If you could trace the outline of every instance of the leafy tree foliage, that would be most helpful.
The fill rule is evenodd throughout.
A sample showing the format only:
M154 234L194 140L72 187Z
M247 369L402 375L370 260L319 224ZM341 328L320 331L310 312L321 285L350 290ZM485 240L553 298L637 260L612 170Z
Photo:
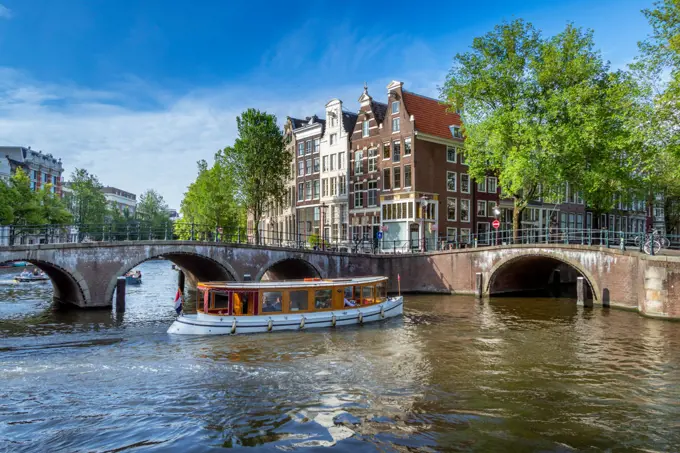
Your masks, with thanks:
M241 202L252 216L255 226L259 224L267 206L282 202L286 191L285 182L289 176L292 155L286 150L284 136L276 123L276 116L254 109L247 109L237 120L238 137L233 146L223 149L224 165L231 169L234 179L239 185L239 197ZM260 243L259 230L256 227L255 236L256 243Z
M194 237L206 237L216 234L217 228L222 228L225 234L232 234L245 225L244 208L239 203L238 185L234 176L234 169L228 165L223 151L217 151L213 166L209 167L206 161L202 160L198 162L198 174L196 180L189 186L181 205L182 220L176 224L176 232L182 239L190 238L193 231Z
M87 170L75 168L71 176L71 181L70 185L71 193L66 195L66 202L69 209L73 216L73 221L77 224L86 225L103 224L107 213L107 205L105 197L101 190L102 186L97 177L87 172Z
M167 204L159 193L153 189L149 189L140 196L136 211L136 216L138 220L150 225L153 229L157 229L167 227L170 221Z
M457 55L442 91L442 97L456 108L462 109L465 138L464 151L472 178L479 179L491 172L497 174L502 192L513 199L513 228L517 234L521 214L529 202L543 192L557 191L569 181L582 193L587 202L595 202L603 208L619 184L624 184L630 174L631 132L622 117L633 107L626 99L627 90L632 88L624 73L611 73L594 46L592 33L569 25L561 33L549 38L543 37L530 23L517 20L499 25L486 35L473 39L471 51Z

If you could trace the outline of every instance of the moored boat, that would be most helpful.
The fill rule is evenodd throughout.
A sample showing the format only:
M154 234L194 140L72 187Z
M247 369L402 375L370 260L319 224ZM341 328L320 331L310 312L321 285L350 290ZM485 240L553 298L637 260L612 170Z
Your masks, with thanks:
M41 271L37 273L33 272L24 271L19 275L14 278L15 281L24 283L26 282L30 282L45 281L50 279L45 273Z
M125 276L127 285L137 285L141 284L142 280L142 276L140 271L135 271L137 272L128 272Z
M293 330L361 324L398 316L403 313L403 299L401 295L393 297L387 297L387 277L363 277L343 279L314 279L259 282L209 282L197 284L197 314L181 314L168 329L168 333L179 334L210 335L269 332L274 331Z

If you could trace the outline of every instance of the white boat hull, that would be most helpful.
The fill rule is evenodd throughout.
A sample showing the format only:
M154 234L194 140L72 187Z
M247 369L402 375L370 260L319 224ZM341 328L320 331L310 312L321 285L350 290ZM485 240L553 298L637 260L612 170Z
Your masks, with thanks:
M224 316L206 315L202 313L179 316L168 329L168 333L188 335L214 335L260 333L272 331L299 330L327 327L353 325L378 321L389 318L403 315L403 296L389 298L383 303L362 307L347 307L341 310L303 313L298 314L292 313L272 315L242 316Z

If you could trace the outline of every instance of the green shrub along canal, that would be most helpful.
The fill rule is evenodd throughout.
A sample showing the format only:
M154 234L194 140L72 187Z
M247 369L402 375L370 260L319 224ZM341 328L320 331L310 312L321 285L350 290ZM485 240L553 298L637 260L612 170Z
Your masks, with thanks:
M177 277L168 261L153 261L142 264L143 284L127 288L127 312L120 318L108 310L56 312L50 309L51 283L14 284L11 277L20 270L0 270L0 451L190 451L245 446L274 451L299 447L335 445L336 451L600 451L676 451L680 450L680 324L649 319L628 311L578 308L572 299L537 298L477 300L463 296L406 295L404 318L358 327L227 337L177 337L165 333L174 317L173 302Z

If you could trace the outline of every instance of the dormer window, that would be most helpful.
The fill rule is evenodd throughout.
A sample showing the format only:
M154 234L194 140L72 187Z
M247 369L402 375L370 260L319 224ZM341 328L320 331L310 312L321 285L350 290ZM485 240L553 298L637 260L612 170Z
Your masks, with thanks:
M463 138L461 130L459 126L455 126L453 125L449 127L453 137L456 138Z
M391 105L391 113L394 114L398 113L399 111L399 102L397 101L393 101Z

